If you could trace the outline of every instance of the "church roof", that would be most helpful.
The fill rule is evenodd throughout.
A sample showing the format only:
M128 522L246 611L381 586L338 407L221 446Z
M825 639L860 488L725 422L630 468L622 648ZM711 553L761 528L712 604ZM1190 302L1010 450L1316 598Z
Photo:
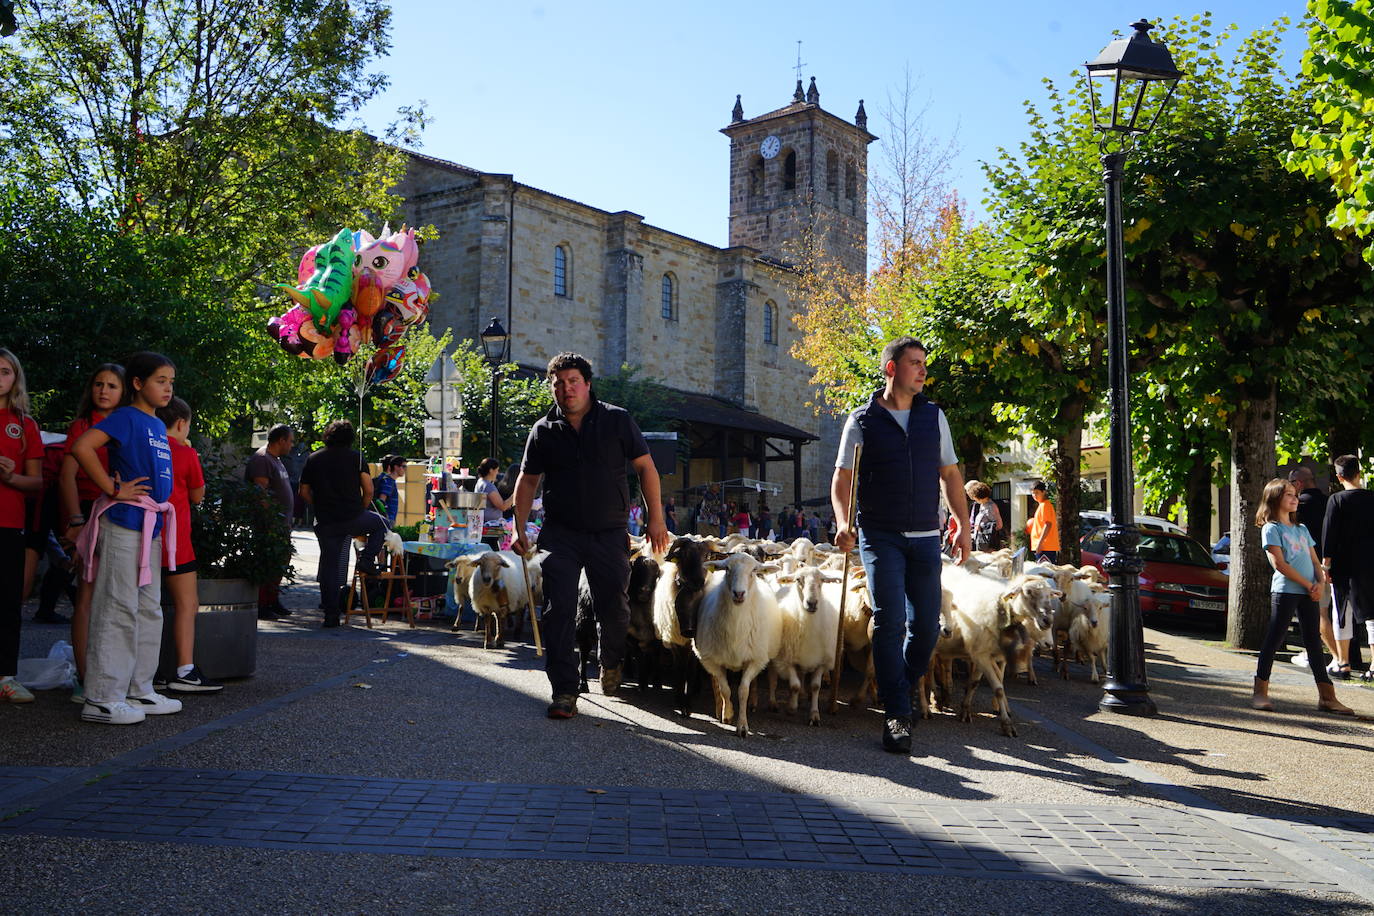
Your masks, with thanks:
M443 169L477 177L483 174L481 171L447 160L427 155L412 149L402 148L403 152L416 159L439 167Z

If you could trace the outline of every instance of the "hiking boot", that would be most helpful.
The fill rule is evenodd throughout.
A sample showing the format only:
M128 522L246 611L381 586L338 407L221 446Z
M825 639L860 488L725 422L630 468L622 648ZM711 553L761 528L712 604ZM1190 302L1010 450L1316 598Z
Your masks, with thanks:
M208 693L217 692L223 689L223 685L204 676L198 666L193 666L187 674L173 676L166 688L173 692L182 693Z
M88 700L83 705L81 716L82 721L105 724L122 725L135 724L143 722L146 714L140 709L136 709L124 700L108 704L98 703Z
M179 713L182 709L182 701L153 692L142 696L128 696L126 701L130 706L146 715L165 715Z
M34 695L12 675L0 679L0 702L5 702L18 704L34 702Z
M608 696L614 696L617 692L620 686L622 677L622 666L609 667L604 668L601 674L600 683L603 695Z
M570 719L576 715L577 698L576 694L563 694L554 696L552 703L548 706L547 715L549 719Z
M886 751L894 753L910 753L912 747L911 728L911 718L907 716L897 716L885 718L883 737L883 746Z

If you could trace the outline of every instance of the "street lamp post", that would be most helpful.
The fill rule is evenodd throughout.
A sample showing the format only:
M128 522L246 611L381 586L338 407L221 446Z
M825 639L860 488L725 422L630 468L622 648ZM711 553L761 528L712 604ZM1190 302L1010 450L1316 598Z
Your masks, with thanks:
M500 373L499 368L506 360L509 335L497 318L493 317L486 329L481 332L480 337L486 360L492 371L491 410L491 439L490 456L494 459L498 457L499 415L499 391Z
M1109 547L1103 566L1109 575L1111 640L1104 693L1099 705L1102 710L1137 715L1155 715L1158 709L1149 695L1139 600L1139 575L1144 565L1137 548L1141 537L1134 520L1134 485L1131 459L1127 344L1121 200L1121 170L1134 142L1152 128L1170 101L1180 73L1166 47L1148 38L1152 23L1142 20L1133 23L1131 37L1114 40L1093 60L1086 63L1088 97L1094 128L1098 131L1104 171L1110 402L1110 496L1111 524L1105 536Z

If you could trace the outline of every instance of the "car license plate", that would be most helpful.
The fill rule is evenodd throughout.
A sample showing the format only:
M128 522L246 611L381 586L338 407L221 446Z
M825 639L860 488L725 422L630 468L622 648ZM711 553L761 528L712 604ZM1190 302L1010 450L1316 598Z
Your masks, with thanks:
M1190 608L1205 610L1224 610L1226 606L1224 602L1218 601L1199 599L1192 599L1190 602Z

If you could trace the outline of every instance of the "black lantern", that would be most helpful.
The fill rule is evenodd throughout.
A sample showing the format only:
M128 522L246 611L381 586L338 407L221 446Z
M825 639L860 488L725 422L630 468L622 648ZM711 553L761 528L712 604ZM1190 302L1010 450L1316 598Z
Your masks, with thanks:
M1131 145L1154 126L1169 101L1180 74L1166 47L1149 40L1150 23L1141 19L1133 25L1132 37L1114 40L1092 61L1085 63L1090 108L1103 151L1107 261L1108 360L1110 391L1110 494L1111 523L1106 535L1109 550L1102 564L1109 577L1111 629L1107 679L1099 706L1102 710L1152 716L1158 711L1149 694L1139 600L1139 575L1144 566L1138 551L1140 536L1134 517L1134 483L1130 444L1129 392L1121 197L1122 169ZM1105 98L1097 98L1100 85Z
M497 317L493 317L487 327L479 335L486 360L491 370L491 441L489 454L492 459L498 459L499 423L499 387L501 376L499 368L506 360L509 336Z

